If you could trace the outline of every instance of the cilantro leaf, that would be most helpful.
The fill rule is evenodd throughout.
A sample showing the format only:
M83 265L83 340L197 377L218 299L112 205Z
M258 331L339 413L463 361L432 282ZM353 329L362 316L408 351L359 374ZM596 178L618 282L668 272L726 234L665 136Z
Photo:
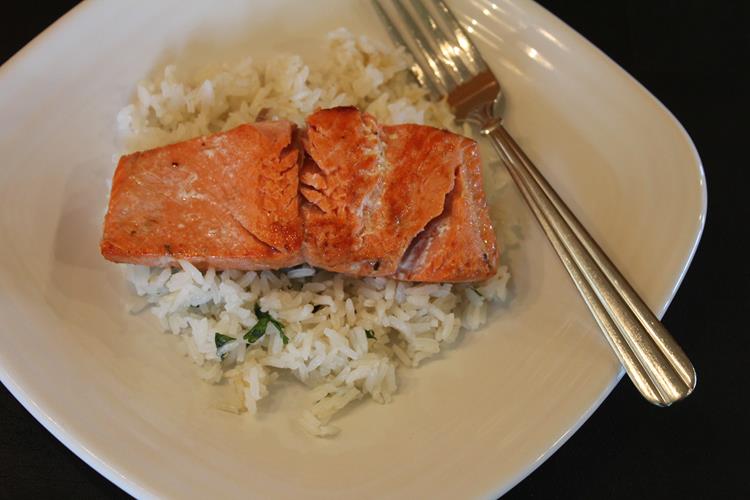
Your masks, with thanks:
M289 338L284 334L284 325L275 319L267 312L263 312L257 302L254 309L255 314L258 319L257 323L242 337L250 344L251 344L257 341L266 333L269 323L273 324L278 331L282 339L283 344L285 345L289 342Z
M268 323L268 318L258 318L257 322L243 337L250 345L260 339L265 333Z

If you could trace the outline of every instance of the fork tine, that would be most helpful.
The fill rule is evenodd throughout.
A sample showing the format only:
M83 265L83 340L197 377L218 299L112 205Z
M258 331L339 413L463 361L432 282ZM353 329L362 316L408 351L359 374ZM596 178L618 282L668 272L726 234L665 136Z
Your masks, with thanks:
M432 72L441 83L445 89L445 95L456 86L457 82L440 59L436 56L436 52L432 47L429 40L425 35L419 24L408 10L403 4L401 0L393 0L392 4L408 30L414 43L420 54L428 64Z
M411 53L415 60L409 69L422 87L427 88L432 96L437 99L441 98L447 91L442 83L436 80L434 75L429 73L425 73L418 61L419 57L406 42L392 19L381 4L381 0L372 0L372 4L387 30L389 35L394 43L399 46L402 46Z
M390 4L394 17L391 17L391 22L401 34L402 40L407 40L406 46L419 64L423 67L424 72L432 77L442 96L447 95L458 83L442 60L438 56L438 52L420 24L421 24L404 4L402 0L391 0ZM385 8L382 9L387 12Z
M436 40L437 50L442 55L441 59L448 70L453 73L452 77L455 82L460 82L472 77L472 73L465 65L461 57L462 50L456 46L457 40L455 39L451 40L444 30L430 12L422 0L411 0L411 4L417 15L428 27L433 36Z
M453 13L443 0L434 0L441 20L443 21L458 42L466 59L467 65L473 72L478 73L487 70L487 66L478 50L470 38Z

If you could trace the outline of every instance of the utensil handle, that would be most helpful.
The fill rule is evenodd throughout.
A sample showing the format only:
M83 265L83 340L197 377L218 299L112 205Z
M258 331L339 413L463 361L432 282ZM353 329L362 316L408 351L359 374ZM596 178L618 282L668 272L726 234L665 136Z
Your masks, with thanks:
M498 153L579 291L598 324L633 382L646 399L659 406L667 406L689 395L696 386L696 375L692 364L676 342L550 185L500 122L495 122L482 132L491 138Z

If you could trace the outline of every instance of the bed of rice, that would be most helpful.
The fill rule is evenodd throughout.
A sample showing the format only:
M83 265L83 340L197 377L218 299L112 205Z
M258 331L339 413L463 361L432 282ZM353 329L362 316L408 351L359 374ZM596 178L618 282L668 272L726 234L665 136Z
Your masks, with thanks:
M365 395L380 403L389 403L397 389L397 367L414 367L455 340L462 330L473 330L485 324L490 303L505 300L509 271L504 265L490 281L471 284L425 284L401 282L385 278L356 279L303 266L274 272L202 271L183 261L179 270L125 265L126 275L143 301L142 306L158 317L164 330L182 338L187 354L200 366L204 381L231 384L237 397L222 406L227 411L257 413L259 401L272 389L273 381L285 371L311 388L312 405L301 413L298 423L313 436L333 436L339 429L329 423L337 411ZM341 29L328 34L326 63L317 69L309 66L297 55L279 55L265 61L243 60L183 76L175 66L167 66L158 78L138 84L135 102L119 112L117 119L126 151L150 148L256 121L260 117L267 119L284 118L302 125L306 115L318 108L352 104L374 115L382 123L421 123L457 130L448 106L428 100L423 90L409 79L406 70L410 62L402 49L392 49ZM260 340L249 346L241 338L257 321L254 310L256 304L283 324L288 343L271 323ZM218 350L214 341L216 332L238 339L227 343Z

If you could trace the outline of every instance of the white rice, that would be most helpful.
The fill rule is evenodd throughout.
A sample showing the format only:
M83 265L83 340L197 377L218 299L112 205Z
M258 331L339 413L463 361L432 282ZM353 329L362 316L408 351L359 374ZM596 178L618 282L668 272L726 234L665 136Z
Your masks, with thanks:
M127 277L166 331L181 337L189 357L202 368L202 379L214 383L228 383L236 388L237 399L223 405L228 411L255 413L277 377L286 371L311 388L311 403L298 420L302 428L316 436L333 436L339 431L329 423L334 414L349 403L367 396L380 403L389 403L397 389L397 366L415 367L455 340L462 329L474 330L486 322L488 304L505 300L509 271L504 265L490 281L474 284L415 284L380 278L356 279L303 266L278 272L200 271L184 260L178 270L125 265ZM181 77L176 66L167 66L160 77L138 84L135 102L121 110L117 117L126 151L146 149L237 126L264 116L268 119L283 118L303 125L304 117L318 108L352 104L374 115L381 123L422 123L456 130L454 118L445 104L428 101L423 90L410 81L405 70L410 62L401 48L393 50L340 28L328 35L327 63L322 68L311 68L297 55L280 55L266 61L245 60ZM258 341L249 346L241 337L257 322L255 305L281 322L287 341L272 323ZM217 349L214 336L217 332L235 339Z

